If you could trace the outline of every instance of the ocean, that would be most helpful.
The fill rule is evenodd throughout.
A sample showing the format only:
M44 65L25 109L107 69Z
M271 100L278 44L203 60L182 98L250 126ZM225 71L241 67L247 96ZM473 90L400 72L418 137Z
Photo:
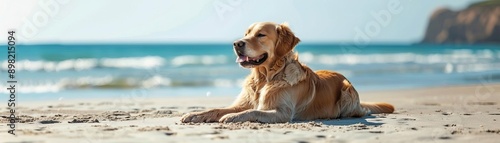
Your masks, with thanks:
M235 96L240 92L242 81L251 70L240 68L235 60L231 44L160 44L156 45L148 44L144 45L138 44L127 45L113 44L102 44L100 45L18 45L16 51L16 78L18 82L16 91L18 100L54 100L87 98L144 97L197 96ZM299 44L295 50L299 55L299 60L314 70L324 69L337 71L345 75L354 85L359 92L398 89L411 89L429 87L480 84L500 82L500 45L427 45L423 44L407 45L365 45L361 46L344 44ZM1 80L6 81L8 76L7 71L7 57L3 56L1 70ZM0 93L6 95L8 86L6 82L0 82ZM7 100L8 96L1 96L1 100Z

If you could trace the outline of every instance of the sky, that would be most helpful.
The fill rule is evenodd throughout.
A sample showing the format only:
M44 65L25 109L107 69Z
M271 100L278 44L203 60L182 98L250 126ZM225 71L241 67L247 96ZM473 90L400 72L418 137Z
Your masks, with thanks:
M261 21L288 22L291 28L303 43L335 43L342 42L351 43L355 42L374 43L411 43L420 41L424 36L429 17L435 9L445 7L454 10L463 9L476 0L348 0L218 0L84 0L0 0L0 31L16 30L18 43L27 44L115 43L224 43L231 42L241 37L250 24ZM6 38L0 38L2 42L6 42Z

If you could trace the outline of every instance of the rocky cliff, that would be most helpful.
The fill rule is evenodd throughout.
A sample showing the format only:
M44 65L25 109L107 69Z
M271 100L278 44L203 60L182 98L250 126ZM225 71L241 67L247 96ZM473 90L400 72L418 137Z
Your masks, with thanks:
M439 9L434 12L431 17L427 28L425 36L422 42L425 43L466 43L470 44L481 43L493 43L500 44L500 0L492 0L483 2L476 3L461 11L454 11L444 8Z

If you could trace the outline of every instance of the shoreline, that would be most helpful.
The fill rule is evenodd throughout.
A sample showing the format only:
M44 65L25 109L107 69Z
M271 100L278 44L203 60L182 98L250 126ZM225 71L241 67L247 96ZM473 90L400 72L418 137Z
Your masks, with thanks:
M212 87L218 89L216 93L222 92L226 88L234 90L238 92L230 95L216 95L209 90L202 94L198 93L200 95L159 95L156 93L152 95L146 95L144 97L135 97L132 95L127 95L130 97L116 95L104 97L97 97L93 95L89 97L78 98L74 97L64 98L60 97L56 99L56 96L52 99L38 99L38 97L34 97L35 99L24 99L23 102L27 104L39 104L40 101L47 103L56 104L62 102L77 102L82 101L93 102L96 100L111 101L116 100L117 97L124 98L139 98L153 101L165 99L182 99L186 98L193 99L209 97L222 98L229 98L233 97L236 98L241 87L236 86L231 88L225 87L224 88L218 87ZM383 89L357 89L358 93L362 96L362 94L367 94L372 95L387 92L417 91L422 90L436 89L443 88L458 88L476 86L494 86L499 83L489 82L485 84L477 84L473 83L452 85L430 86L404 87L393 89L388 89L388 87ZM118 92L123 93L123 90L117 89L98 89L91 92L87 90L82 91L88 94L88 93L104 91L108 93L111 92ZM125 92L129 92L133 93L141 90L138 89L130 89ZM154 90L163 91L167 91L164 89L152 89ZM180 88L183 90L188 90L191 88ZM210 92L211 96L207 96L206 92ZM201 87L205 89L210 89L211 87ZM172 90L172 87L167 88ZM78 91L71 91L74 92L80 92ZM25 92L20 94L26 94ZM48 92L43 94L49 94ZM141 94L137 96L142 96Z
M179 123L180 116L187 112L198 111L230 105L237 96L209 96L146 98L129 98L121 99L105 98L35 102L21 102L17 115L23 123L16 123L16 137L7 133L6 118L0 118L0 136L3 142L66 142L70 141L91 142L227 142L373 142L468 142L472 141L487 142L494 142L500 139L500 94L500 84L485 84L449 86L403 90L375 91L363 91L359 92L361 101L374 102L387 102L392 104L397 108L394 114L374 114L360 118L339 119L308 121L276 124L244 123L223 124L219 123ZM0 108L3 117L7 113L5 108Z

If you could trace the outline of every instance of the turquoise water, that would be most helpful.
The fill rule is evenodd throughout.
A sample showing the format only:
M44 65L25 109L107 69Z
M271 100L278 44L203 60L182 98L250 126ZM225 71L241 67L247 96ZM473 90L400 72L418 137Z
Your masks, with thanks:
M187 45L183 44L147 45L109 45L19 45L17 49L17 60L16 65L18 85L18 98L25 100L37 100L44 99L51 100L63 98L91 98L131 96L136 97L195 96L208 96L237 95L241 87L241 82L250 70L240 68L236 63L231 44L197 44ZM331 44L299 44L296 49L299 54L299 60L309 66L314 70L324 69L338 71L346 75L359 91L366 91L396 89L409 89L413 88L500 82L500 45L379 45L363 46ZM2 64L2 82L7 80L6 65L6 60L0 60ZM7 83L1 82L0 87L5 90ZM0 92L6 94L6 90Z

